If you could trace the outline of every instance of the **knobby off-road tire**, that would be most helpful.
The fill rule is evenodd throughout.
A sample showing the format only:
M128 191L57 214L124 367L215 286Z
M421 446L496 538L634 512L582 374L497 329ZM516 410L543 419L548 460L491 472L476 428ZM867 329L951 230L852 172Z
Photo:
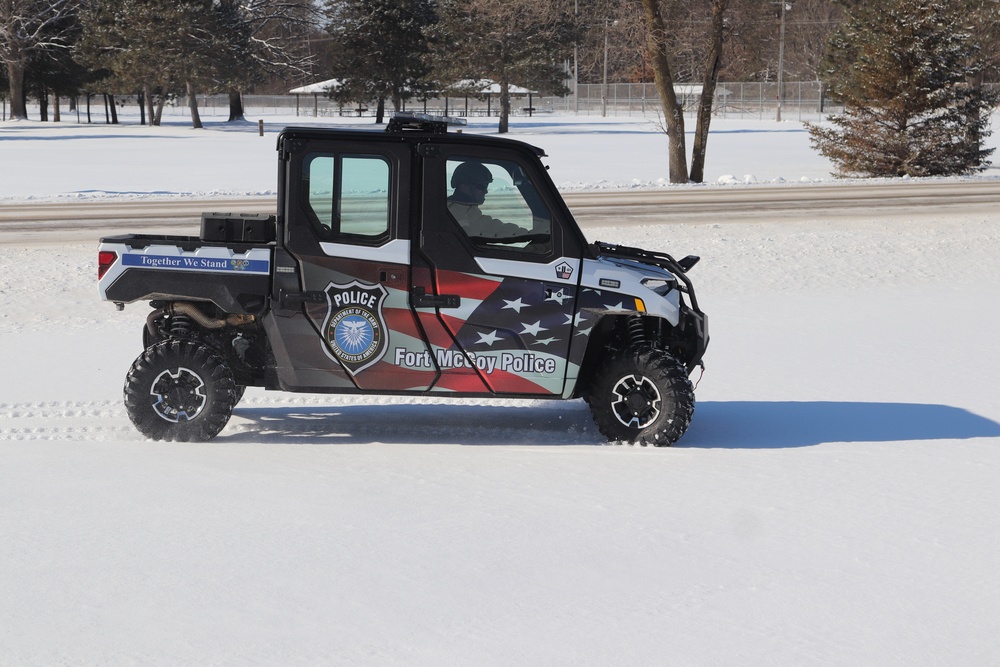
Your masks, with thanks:
M132 422L142 434L152 439L194 442L203 442L215 437L226 425L231 416L236 400L236 387L232 372L224 360L206 345L191 341L167 340L150 347L135 360L127 375L124 390L125 407Z
M593 417L601 433L611 441L643 445L668 446L678 441L688 428L694 411L695 401L693 386L683 365L667 352L648 347L626 349L619 355L608 360L598 372L592 384L589 401Z
M148 348L160 342L165 339L150 333L147 327L144 327L142 331L142 339L144 348ZM246 390L246 386L237 384L236 386L234 402L234 408L241 402Z

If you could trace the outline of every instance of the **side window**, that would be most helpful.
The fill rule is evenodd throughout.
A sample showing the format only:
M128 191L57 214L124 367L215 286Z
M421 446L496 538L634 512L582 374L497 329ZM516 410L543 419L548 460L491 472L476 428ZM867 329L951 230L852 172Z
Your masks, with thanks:
M348 155L315 153L305 157L303 168L305 207L311 222L321 239L330 240L346 237L348 241L375 241L386 236L389 230L390 212L390 164L384 157L371 155Z
M551 248L551 214L522 166L513 161L484 159L472 157L455 156L447 159L447 205L449 213L475 246L479 248L514 252L545 253Z

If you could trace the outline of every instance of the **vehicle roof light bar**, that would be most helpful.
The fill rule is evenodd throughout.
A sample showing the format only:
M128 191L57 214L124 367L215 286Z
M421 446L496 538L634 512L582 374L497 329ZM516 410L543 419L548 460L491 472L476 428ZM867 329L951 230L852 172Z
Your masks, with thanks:
M407 112L394 112L390 119L386 131L392 133L407 131L418 131L436 134L443 134L447 132L449 126L466 126L467 122L464 118Z

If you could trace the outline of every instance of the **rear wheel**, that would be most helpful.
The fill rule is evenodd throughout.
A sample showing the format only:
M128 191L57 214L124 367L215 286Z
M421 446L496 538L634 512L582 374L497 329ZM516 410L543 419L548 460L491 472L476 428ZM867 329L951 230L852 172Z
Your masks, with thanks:
M206 441L216 436L227 424L235 405L237 391L232 372L224 360L209 347L193 341L168 340L153 345L137 358L128 372L124 388L125 407L132 422L143 435L156 440Z
M695 400L693 388L684 366L667 352L649 347L627 349L607 361L595 377L589 395L589 402L594 419L599 429L609 440L643 445L668 446L679 440L689 426L694 410Z

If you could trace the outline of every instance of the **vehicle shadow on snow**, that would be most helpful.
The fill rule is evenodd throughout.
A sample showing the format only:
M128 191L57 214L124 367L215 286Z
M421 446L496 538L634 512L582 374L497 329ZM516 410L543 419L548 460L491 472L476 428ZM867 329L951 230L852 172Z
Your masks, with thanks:
M430 404L413 404L256 407L249 405L238 407L229 426L215 439L220 442L251 443L366 444L370 443L453 444L484 446L527 446L606 445L584 403L577 401L546 406L501 406ZM692 425L676 446L685 448L774 449L806 447L829 443L864 442L899 442L929 440L956 440L1000 436L1000 424L960 408L930 404L844 402L740 401L706 401L698 403Z
M706 401L698 404L691 428L678 444L687 447L750 449L775 449L813 446L826 443L867 442L894 442L932 440L957 440L986 437L1000 437L1000 424L963 409L944 405L924 404L851 402Z
M577 406L552 407L538 406L524 407L438 404L297 406L275 407L238 407L228 427L217 437L216 441L286 443L307 440L309 444L356 444L377 443L456 444L484 446L499 445L559 446L564 445L605 445L583 402Z

